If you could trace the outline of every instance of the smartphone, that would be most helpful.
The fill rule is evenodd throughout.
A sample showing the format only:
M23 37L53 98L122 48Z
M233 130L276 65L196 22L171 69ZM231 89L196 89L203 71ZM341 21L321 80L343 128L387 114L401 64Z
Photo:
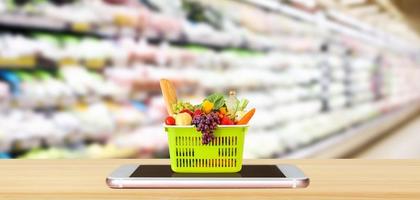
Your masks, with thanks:
M171 170L170 165L133 165L123 165L110 174L106 179L107 185L112 188L193 188L303 188L309 186L309 178L304 175L302 171L295 166L291 165L243 165L241 171L236 173L176 173Z

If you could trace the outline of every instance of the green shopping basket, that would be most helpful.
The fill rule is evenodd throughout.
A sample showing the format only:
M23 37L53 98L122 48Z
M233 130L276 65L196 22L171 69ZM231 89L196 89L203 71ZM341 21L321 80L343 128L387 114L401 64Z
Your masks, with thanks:
M215 138L208 144L201 144L202 134L193 126L165 126L165 131L167 132L171 165L171 169L175 172L182 173L232 173L240 171L242 167L242 161L244 137L249 125L228 125L230 126L219 125L214 133Z

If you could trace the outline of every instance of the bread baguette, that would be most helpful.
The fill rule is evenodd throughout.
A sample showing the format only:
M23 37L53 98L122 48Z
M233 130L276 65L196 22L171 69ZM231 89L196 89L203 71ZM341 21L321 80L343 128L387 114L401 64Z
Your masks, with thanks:
M171 106L177 102L177 97L175 88L171 81L170 81L166 79L161 79L160 81L160 85L162 93L165 103L167 110L169 115L172 116L174 113Z

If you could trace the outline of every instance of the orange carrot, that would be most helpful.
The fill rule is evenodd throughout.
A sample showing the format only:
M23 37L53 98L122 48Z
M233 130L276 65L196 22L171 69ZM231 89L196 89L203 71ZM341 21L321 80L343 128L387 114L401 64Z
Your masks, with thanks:
M254 107L253 109L252 109L245 114L237 123L237 125L244 125L248 123L253 116L256 110Z

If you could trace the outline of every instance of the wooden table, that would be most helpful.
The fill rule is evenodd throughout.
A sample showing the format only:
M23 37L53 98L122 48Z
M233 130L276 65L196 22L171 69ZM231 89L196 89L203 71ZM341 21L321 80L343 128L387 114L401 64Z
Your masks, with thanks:
M278 164L285 163L298 165L311 179L311 185L305 189L179 189L131 189L121 190L108 188L105 182L106 176L119 165L127 163L152 164L166 164L168 160L132 160L116 159L114 160L0 160L0 199L56 199L60 200L71 199L144 199L148 200L159 199L279 199L321 199L325 200L350 199L420 199L420 160L246 160L245 163Z

